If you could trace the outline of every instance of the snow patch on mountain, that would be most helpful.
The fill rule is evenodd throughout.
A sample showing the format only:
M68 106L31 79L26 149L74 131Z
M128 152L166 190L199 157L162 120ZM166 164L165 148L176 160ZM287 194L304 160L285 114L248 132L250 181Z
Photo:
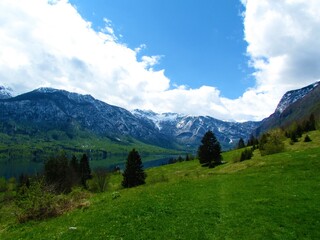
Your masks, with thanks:
M159 130L163 129L162 128L161 123L166 122L176 122L178 118L184 117L183 116L183 115L175 113L161 113L163 114L156 113L152 111L151 110L147 111L136 109L131 112L133 115L142 119L148 119L152 121Z
M5 86L0 86L0 99L7 99L13 97L13 90L11 88L3 87Z
M309 93L320 84L320 82L317 82L310 85L300 89L289 91L283 96L278 105L275 111L281 114L287 107L306 96Z

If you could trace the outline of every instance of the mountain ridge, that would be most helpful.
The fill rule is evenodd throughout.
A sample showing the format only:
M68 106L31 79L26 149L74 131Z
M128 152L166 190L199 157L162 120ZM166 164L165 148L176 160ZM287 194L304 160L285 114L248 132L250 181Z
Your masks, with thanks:
M208 130L213 130L216 134L224 149L229 149L235 146L235 142L241 137L246 139L259 123L254 122L242 123L238 123L226 122L209 117L197 116L190 116L174 113L169 113L159 114L149 111L136 110L131 112L125 109L115 106L110 105L94 98L90 95L85 95L52 88L40 88L17 96L0 100L0 106L3 110L0 115L0 120L4 123L12 122L33 127L37 131L44 131L48 129L56 128L66 131L75 128L87 129L96 134L109 137L115 138L123 136L130 136L142 142L168 148L190 148L195 149L199 144L202 136Z
M302 88L289 91L284 94L274 112L268 117L262 120L261 125L256 129L255 134L257 136L264 132L265 132L274 128L284 128L295 122L301 122L309 118L311 114L315 114L318 119L320 116L320 81L314 83Z

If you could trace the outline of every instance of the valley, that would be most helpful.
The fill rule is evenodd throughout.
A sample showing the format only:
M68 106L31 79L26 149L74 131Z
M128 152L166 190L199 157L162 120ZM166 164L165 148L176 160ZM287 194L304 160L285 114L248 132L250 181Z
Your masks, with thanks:
M11 213L15 209L7 205L1 207L2 215L0 219L0 239L52 239L56 238L65 239L86 239L90 238L105 239L227 239L316 239L320 237L318 229L320 213L317 206L320 199L318 183L320 179L318 174L320 153L319 148L320 134L318 130L308 133L312 140L309 144L301 141L293 145L289 144L289 138L285 142L285 152L261 157L257 149L252 159L242 162L235 161L240 154L239 150L224 153L223 157L226 163L218 167L211 169L201 167L197 160L149 169L147 171L148 176L146 185L130 189L121 189L119 184L121 176L116 174L111 177L108 192L96 194L86 199L91 203L83 208L78 209L59 217L42 221L32 221L22 224L16 223L14 217Z

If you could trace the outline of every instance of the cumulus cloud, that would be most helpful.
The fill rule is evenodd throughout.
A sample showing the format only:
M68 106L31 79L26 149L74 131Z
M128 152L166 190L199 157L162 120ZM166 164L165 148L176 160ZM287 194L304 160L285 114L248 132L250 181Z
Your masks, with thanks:
M318 10L320 7L320 2L316 0L286 0L276 1L260 0L258 1L250 0L243 1L246 9L244 15L244 22L245 40L248 42L247 53L250 58L250 64L255 70L254 76L257 84L253 92L262 100L267 96L271 102L268 106L273 107L284 93L288 90L302 87L306 85L320 80L320 16ZM237 101L243 101L247 93Z
M84 20L74 7L66 0L0 0L0 83L14 89L16 93L22 93L40 87L51 87L89 94L108 103L131 109L151 109L157 112L175 112L196 115L207 115L226 120L258 120L271 114L280 98L285 91L320 79L320 47L318 41L320 33L319 15L317 11L320 3L316 0L302 1L297 0L267 1L241 0L245 7L244 17L245 39L248 43L247 53L250 58L250 64L255 70L256 87L247 90L239 99L228 99L221 97L220 91L212 86L203 86L196 89L172 84L165 74L165 70L155 70L154 66L158 64L163 56L143 56L143 50L147 47L143 43L134 49L120 43L110 20L105 18L105 27L98 32L93 29L90 22Z
M137 52L118 42L110 20L104 19L106 24L105 28L98 32L93 30L91 23L84 20L73 6L65 0L56 1L36 0L25 1L15 0L2 0L0 5L2 13L0 17L0 78L3 83L10 86L19 93L34 89L41 86L45 86L92 94L96 97L116 105L127 107L138 98L141 93L168 90L170 81L164 74L164 70L155 71L151 68L159 61L160 56L144 56L141 61L137 61Z

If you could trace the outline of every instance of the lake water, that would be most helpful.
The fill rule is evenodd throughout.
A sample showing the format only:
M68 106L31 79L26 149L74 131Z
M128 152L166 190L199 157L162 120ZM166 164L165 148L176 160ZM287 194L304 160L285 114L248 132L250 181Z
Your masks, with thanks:
M38 163L30 161L20 161L16 160L12 161L0 162L0 177L11 178L9 177L14 177L18 178L21 174L34 175L42 172L44 167L44 163ZM125 167L125 163L126 157L120 156L114 156L114 157L102 160L90 160L90 166L92 170L99 168L109 169L113 169L118 165L122 171ZM170 159L179 157L176 155L149 155L145 157L142 156L143 165L145 169L154 167L169 164Z

